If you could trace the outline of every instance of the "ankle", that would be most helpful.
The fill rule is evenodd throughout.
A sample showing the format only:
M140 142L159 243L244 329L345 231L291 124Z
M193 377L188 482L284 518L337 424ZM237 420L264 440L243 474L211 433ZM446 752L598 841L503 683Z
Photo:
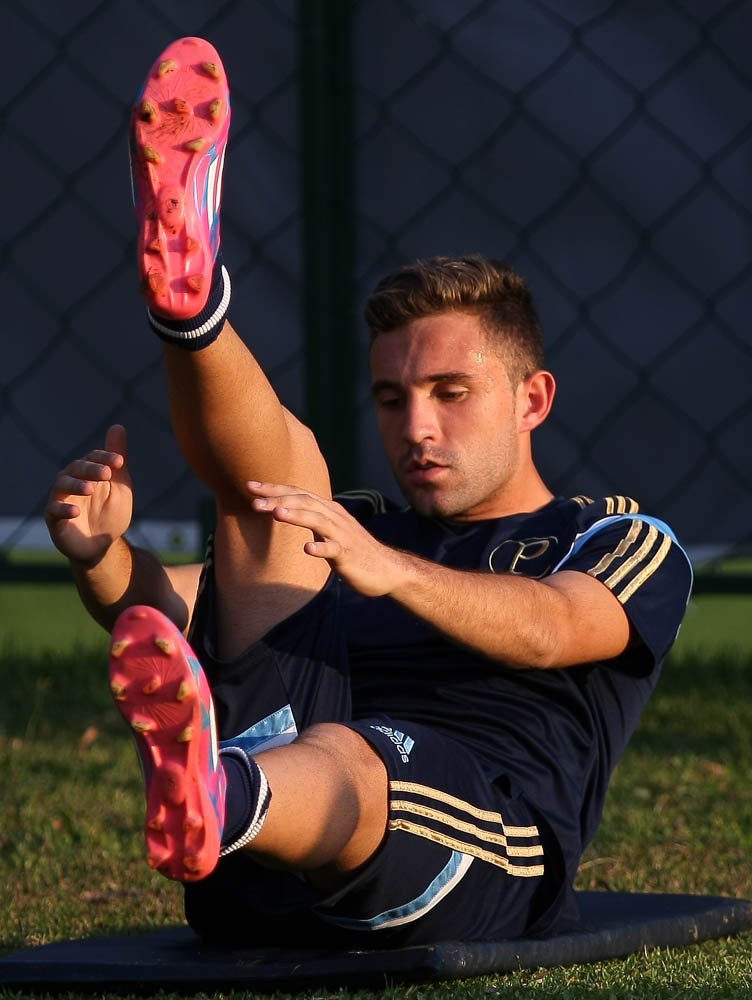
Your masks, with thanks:
M263 827L271 799L271 792L265 774L257 762L240 747L227 747L220 750L220 760L225 772L226 782L225 805L225 820L220 852L220 856L224 856L246 846L253 841Z
M231 285L229 273L218 257L214 267L210 292L205 306L196 316L182 320L176 320L156 314L147 308L147 316L150 325L160 338L169 343L187 350L196 351L208 346L218 338L224 325L231 298Z

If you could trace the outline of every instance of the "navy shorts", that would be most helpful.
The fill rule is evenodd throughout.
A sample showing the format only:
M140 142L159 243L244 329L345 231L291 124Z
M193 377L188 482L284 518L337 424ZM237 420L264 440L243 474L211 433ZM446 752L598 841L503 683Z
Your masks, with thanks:
M236 942L375 947L393 947L447 940L489 940L569 930L575 918L562 855L543 818L470 748L432 727L386 716L352 719L346 649L339 619L339 581L335 578L301 610L274 628L248 651L233 661L219 661L214 654L213 583L208 576L199 597L190 638L205 669L215 698L221 745L242 745L253 752L294 740L296 734L316 722L337 722L361 734L384 760L389 780L389 827L379 851L336 893L314 888L302 874L265 869L244 851L226 856L209 878L185 886L186 917L200 935Z

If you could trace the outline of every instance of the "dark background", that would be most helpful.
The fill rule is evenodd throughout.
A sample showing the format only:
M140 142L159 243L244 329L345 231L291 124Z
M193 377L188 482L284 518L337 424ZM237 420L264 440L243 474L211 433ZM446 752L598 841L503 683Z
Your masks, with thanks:
M360 303L383 270L420 254L479 252L509 259L530 281L547 333L549 364L560 382L556 413L537 437L537 460L551 488L561 493L627 493L672 525L695 554L747 551L752 537L752 346L749 329L752 282L750 151L752 2L704 0L494 0L310 0L221 2L122 0L3 0L2 166L4 199L0 270L5 316L0 385L0 555L30 545L54 472L69 458L101 442L106 425L117 419L129 428L140 521L195 521L205 490L186 470L169 433L158 343L147 327L136 285L126 134L129 102L156 56L175 37L200 33L220 49L233 89L233 123L225 179L223 250L235 287L230 317L261 360L286 404L313 424L331 458L336 486L372 485L394 494L370 413Z

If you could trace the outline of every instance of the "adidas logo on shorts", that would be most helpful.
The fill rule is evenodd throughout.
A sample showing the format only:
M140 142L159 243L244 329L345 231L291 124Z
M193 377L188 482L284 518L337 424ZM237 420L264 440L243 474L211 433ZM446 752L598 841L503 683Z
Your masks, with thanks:
M380 726L371 726L370 728L382 733L390 739L395 745L400 754L403 763L409 762L409 755L414 745L415 741L410 737L398 730L395 730L390 727Z

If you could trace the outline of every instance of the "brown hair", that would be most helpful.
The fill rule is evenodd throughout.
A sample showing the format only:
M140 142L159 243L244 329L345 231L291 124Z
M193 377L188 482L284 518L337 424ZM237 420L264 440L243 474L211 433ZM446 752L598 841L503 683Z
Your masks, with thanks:
M513 385L544 366L542 329L530 292L523 278L504 262L473 255L462 257L437 257L421 259L389 273L379 281L366 303L365 318L373 338L382 333L387 333L416 319L452 311L473 313L479 317L484 332L504 355Z

